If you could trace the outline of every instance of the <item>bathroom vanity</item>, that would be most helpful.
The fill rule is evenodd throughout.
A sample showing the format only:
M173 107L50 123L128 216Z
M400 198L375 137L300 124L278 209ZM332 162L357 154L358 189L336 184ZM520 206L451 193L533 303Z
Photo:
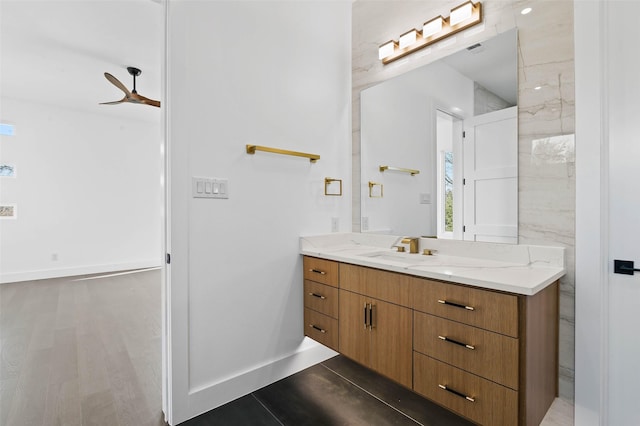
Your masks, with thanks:
M306 335L462 416L483 425L539 425L558 392L558 280L564 273L564 249L553 247L518 246L421 239L421 246L435 251L433 256L397 252L392 248L400 241L397 237L361 234L333 234L329 236L307 237L301 238L301 252L304 256L304 326Z

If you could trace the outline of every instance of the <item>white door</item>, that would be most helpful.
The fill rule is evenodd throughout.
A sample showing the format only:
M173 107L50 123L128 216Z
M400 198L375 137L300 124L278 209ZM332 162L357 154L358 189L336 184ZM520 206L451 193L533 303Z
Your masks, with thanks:
M481 115L465 120L464 125L463 160L464 166L464 239L474 241L517 243L518 230L517 199L518 188L517 171L518 153L517 106Z
M605 51L609 55L605 91L608 95L609 184L609 269L608 273L609 315L608 334L609 338L608 357L608 425L640 425L640 411L637 406L640 393L640 371L637 366L640 361L640 274L626 275L613 273L613 259L635 261L635 268L640 268L640 87L638 81L640 62L637 45L640 40L640 27L636 19L640 14L640 2L628 1L608 2L608 13Z

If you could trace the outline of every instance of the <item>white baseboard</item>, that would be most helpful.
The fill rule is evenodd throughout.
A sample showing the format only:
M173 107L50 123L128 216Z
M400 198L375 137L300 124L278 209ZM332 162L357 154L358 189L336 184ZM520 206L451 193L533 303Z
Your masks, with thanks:
M134 262L111 264L93 265L63 268L52 269L32 271L5 273L0 274L0 284L63 277L93 274L119 271L135 269L151 268L161 266L157 258L153 260L145 260Z
M258 366L240 374L197 389L191 390L188 398L189 402L188 410L178 410L188 413L188 417L183 419L173 419L172 425L178 424L236 399L321 362L338 355L338 353L306 337L296 350L292 353L270 363Z

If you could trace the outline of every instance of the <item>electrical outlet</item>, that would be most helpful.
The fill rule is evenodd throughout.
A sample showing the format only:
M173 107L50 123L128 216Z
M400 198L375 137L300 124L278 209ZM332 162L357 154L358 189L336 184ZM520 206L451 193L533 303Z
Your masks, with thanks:
M58 261L58 253L52 253L51 258L52 261Z
M339 218L337 217L332 217L331 220L331 232L339 232Z

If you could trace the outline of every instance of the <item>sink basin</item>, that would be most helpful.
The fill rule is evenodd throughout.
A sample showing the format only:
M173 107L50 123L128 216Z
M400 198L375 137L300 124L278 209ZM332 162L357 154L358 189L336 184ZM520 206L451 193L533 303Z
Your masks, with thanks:
M364 254L362 256L378 260L395 262L400 263L407 265L418 265L424 262L427 256L423 256L419 254L402 253L392 252L376 252L372 253Z

